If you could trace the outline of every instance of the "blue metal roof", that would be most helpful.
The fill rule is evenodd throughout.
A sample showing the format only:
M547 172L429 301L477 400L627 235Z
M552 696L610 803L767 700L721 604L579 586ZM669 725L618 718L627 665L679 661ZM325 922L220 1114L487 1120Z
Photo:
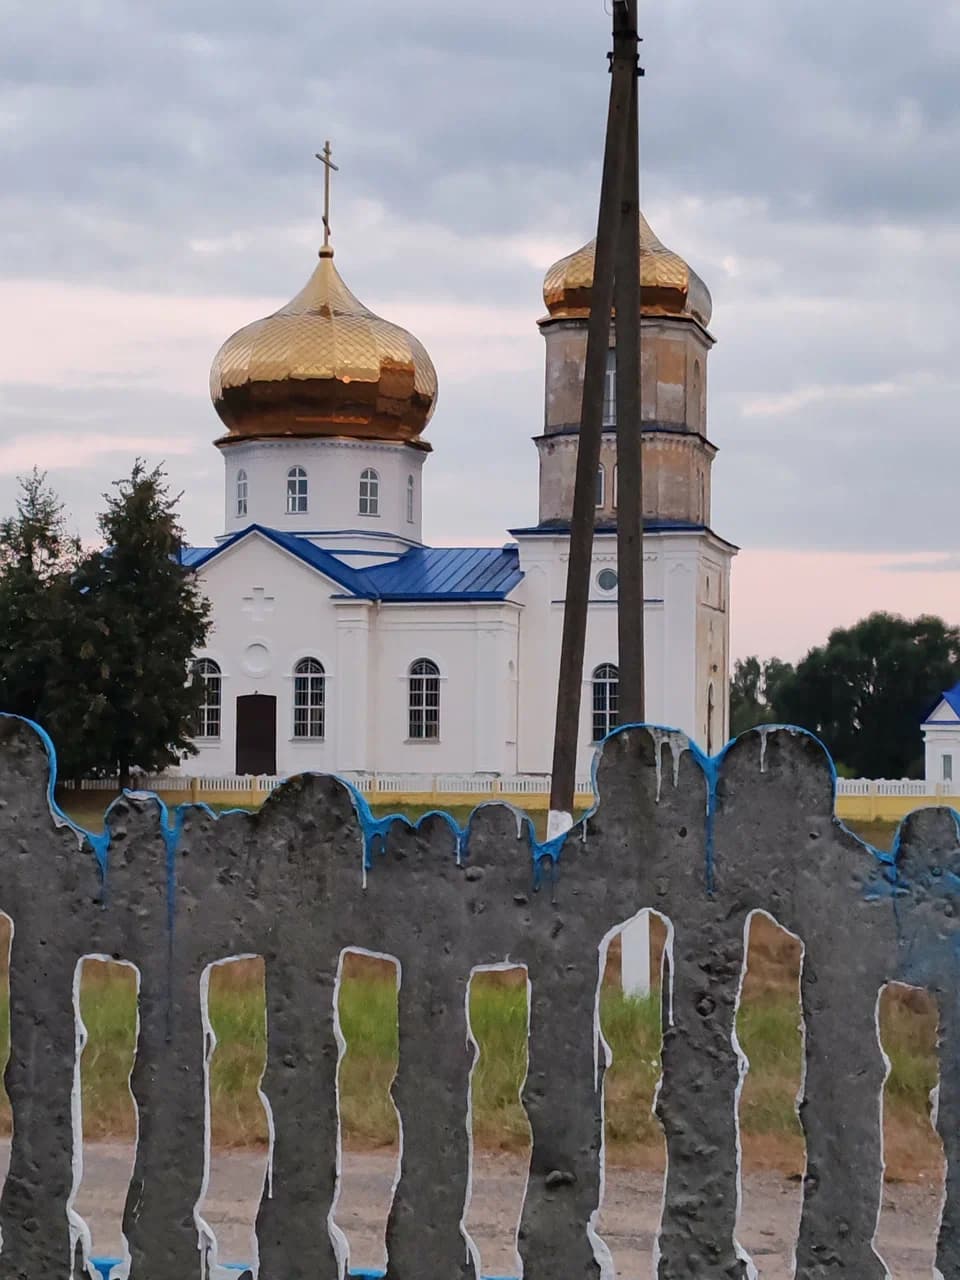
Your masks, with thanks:
M199 561L208 557L216 548L192 547L182 547L179 560L180 564L186 567L192 567Z
M960 717L960 682L950 690L942 693L925 717L923 723L928 724L938 724L953 725L955 722L945 721L933 721L931 718L942 702L946 702L949 707Z
M706 524L676 519L657 518L644 520L644 532L648 534L677 532L682 533L706 533L718 541L731 548L736 552L740 548L719 535ZM517 537L534 536L549 536L568 535L570 531L570 523L565 521L549 521L533 526L509 529L510 534ZM598 534L614 534L618 531L616 523L597 523L594 532Z
M198 570L251 533L259 534L325 575L350 595L364 599L390 601L491 601L504 599L522 579L517 546L472 548L412 548L393 561L357 570L304 537L253 524L213 548L186 548L182 556L182 564Z
M188 564L194 569L200 568L235 545L251 533L258 533L325 575L353 595L368 596L361 574L307 539L254 523L230 537L216 547L205 551Z
M519 565L519 553L516 546L471 548L414 548L391 563L374 566L360 571L379 599L385 601L435 600L440 601L503 600L523 578Z

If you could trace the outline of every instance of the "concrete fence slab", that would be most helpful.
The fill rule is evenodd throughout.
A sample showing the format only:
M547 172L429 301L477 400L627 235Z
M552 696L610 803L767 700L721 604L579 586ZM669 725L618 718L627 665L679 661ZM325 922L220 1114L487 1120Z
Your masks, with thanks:
M184 1280L217 1266L215 1240L196 1212L208 1174L207 1069L211 1039L204 1005L208 966L242 954L265 958L268 1056L262 1088L272 1117L272 1171L257 1220L259 1258L249 1260L264 1280L334 1280L349 1266L344 1239L333 1225L340 1159L337 1073L343 1046L336 1009L341 957L348 947L393 957L399 965L399 1066L392 1093L402 1122L400 1172L387 1227L389 1280L476 1280L478 1257L464 1226L470 1183L468 985L478 966L524 966L529 978L529 1066L522 1097L532 1131L532 1156L518 1242L526 1280L571 1280L608 1274L611 1260L595 1228L603 1178L603 1050L597 1022L602 953L613 932L648 907L668 919L661 1085L656 1104L669 1159L656 1265L663 1280L748 1276L752 1265L735 1239L739 1189L738 1095L746 1066L734 1033L751 914L764 911L801 939L805 1077L799 1112L808 1151L795 1274L805 1280L842 1274L879 1280L886 1270L874 1247L882 1184L881 1098L886 1066L877 1031L878 992L891 980L925 986L939 1002L941 1083L937 1118L949 1167L937 1265L944 1276L960 1276L960 1058L958 1040L960 845L954 812L929 809L907 820L892 858L873 852L835 820L833 767L818 742L796 730L755 731L708 761L678 735L638 727L619 730L604 746L597 773L598 806L550 846L535 843L532 823L500 803L478 808L465 831L440 813L418 824L373 818L362 796L335 779L310 775L285 782L254 815L186 806L171 814L150 797L127 796L110 807L102 837L82 834L52 811L49 749L34 727L8 717L0 721L0 907L14 921L10 976L11 1055L6 1078L14 1119L10 1169L0 1200L0 1280L67 1277L87 1247L85 1227L72 1208L81 1155L75 978L83 956L100 955L130 962L139 972L139 1030L132 1084L140 1132L123 1222L132 1280Z

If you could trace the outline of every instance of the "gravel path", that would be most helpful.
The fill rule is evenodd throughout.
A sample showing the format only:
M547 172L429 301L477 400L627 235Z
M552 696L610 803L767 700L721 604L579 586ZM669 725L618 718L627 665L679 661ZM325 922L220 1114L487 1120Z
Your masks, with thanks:
M663 1179L658 1174L615 1168L608 1169L605 1202L599 1226L622 1280L638 1280L652 1275L652 1253L660 1209ZM525 1164L514 1157L478 1156L468 1227L480 1249L485 1275L518 1276L520 1266L513 1246L525 1181ZM752 1256L762 1280L789 1280L791 1250L796 1234L800 1203L800 1184L776 1174L753 1174L745 1178L739 1240ZM352 1268L382 1268L385 1259L383 1232L396 1164L391 1154L346 1155L343 1184L336 1220L349 1237ZM265 1171L265 1154L244 1152L221 1152L214 1155L204 1215L216 1234L222 1263L248 1260L252 1227ZM930 1280L941 1189L935 1186L898 1184L887 1188L878 1244L895 1280ZM85 1175L76 1206L91 1225L95 1255L116 1256L120 1250L120 1214L132 1163L132 1150L120 1144L96 1144L85 1149ZM8 1159L5 1145L0 1150L0 1174Z

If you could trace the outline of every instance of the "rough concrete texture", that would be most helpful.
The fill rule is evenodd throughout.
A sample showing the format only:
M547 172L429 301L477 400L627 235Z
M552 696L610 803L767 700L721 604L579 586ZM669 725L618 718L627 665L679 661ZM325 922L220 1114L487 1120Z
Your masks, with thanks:
M414 829L399 819L373 840L364 873L365 833L348 789L332 778L291 780L255 815L183 810L170 832L153 800L127 798L111 808L106 876L89 846L50 819L46 749L29 725L0 720L0 905L15 921L11 974L11 1056L6 1078L15 1120L10 1169L0 1202L0 1280L67 1277L72 1255L68 1207L73 1184L75 1033L72 980L80 958L95 952L127 960L140 970L140 1037L132 1085L139 1112L140 1141L124 1217L133 1280L178 1280L199 1275L212 1246L193 1213L204 1183L205 1037L200 986L207 965L249 952L266 958L269 1052L264 1088L274 1120L273 1181L259 1212L260 1275L266 1280L334 1280L345 1261L343 1242L327 1227L338 1184L336 980L345 947L393 955L400 965L400 1059L394 1094L403 1125L403 1161L386 1231L390 1280L473 1280L476 1267L461 1225L471 1173L466 1109L471 1062L465 997L474 966L526 965L531 985L529 1067L523 1095L534 1142L518 1243L527 1280L600 1276L605 1249L593 1229L601 1188L603 1058L597 1047L597 996L603 939L637 911L651 907L671 921L662 1084L657 1105L669 1148L666 1196L659 1236L659 1274L664 1280L747 1276L749 1262L735 1240L738 1199L737 1091L742 1069L734 1027L749 916L764 910L802 939L806 1074L801 1114L808 1152L796 1276L884 1276L873 1242L881 1193L880 1097L885 1068L876 1028L877 992L892 979L931 987L942 1009L940 1125L950 1166L937 1266L944 1275L958 1275L957 1139L960 1092L956 900L960 887L960 848L953 814L929 810L907 822L897 867L883 862L834 820L831 765L815 740L791 731L755 731L734 743L719 761L705 762L675 736L628 728L608 740L598 772L601 806L568 834L557 860L533 858L529 827L502 805L478 809L464 840L439 816Z

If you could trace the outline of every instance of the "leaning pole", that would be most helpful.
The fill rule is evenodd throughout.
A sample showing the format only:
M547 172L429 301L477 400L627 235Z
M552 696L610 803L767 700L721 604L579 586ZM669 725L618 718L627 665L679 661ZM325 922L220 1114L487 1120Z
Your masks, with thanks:
M617 436L620 483L618 487L618 554L619 716L624 724L644 719L640 339L638 79L642 72L638 65L637 0L614 0L610 91L582 401L560 659L550 803L548 839L572 826L595 513L594 492L601 447L605 369L615 300L617 304Z

